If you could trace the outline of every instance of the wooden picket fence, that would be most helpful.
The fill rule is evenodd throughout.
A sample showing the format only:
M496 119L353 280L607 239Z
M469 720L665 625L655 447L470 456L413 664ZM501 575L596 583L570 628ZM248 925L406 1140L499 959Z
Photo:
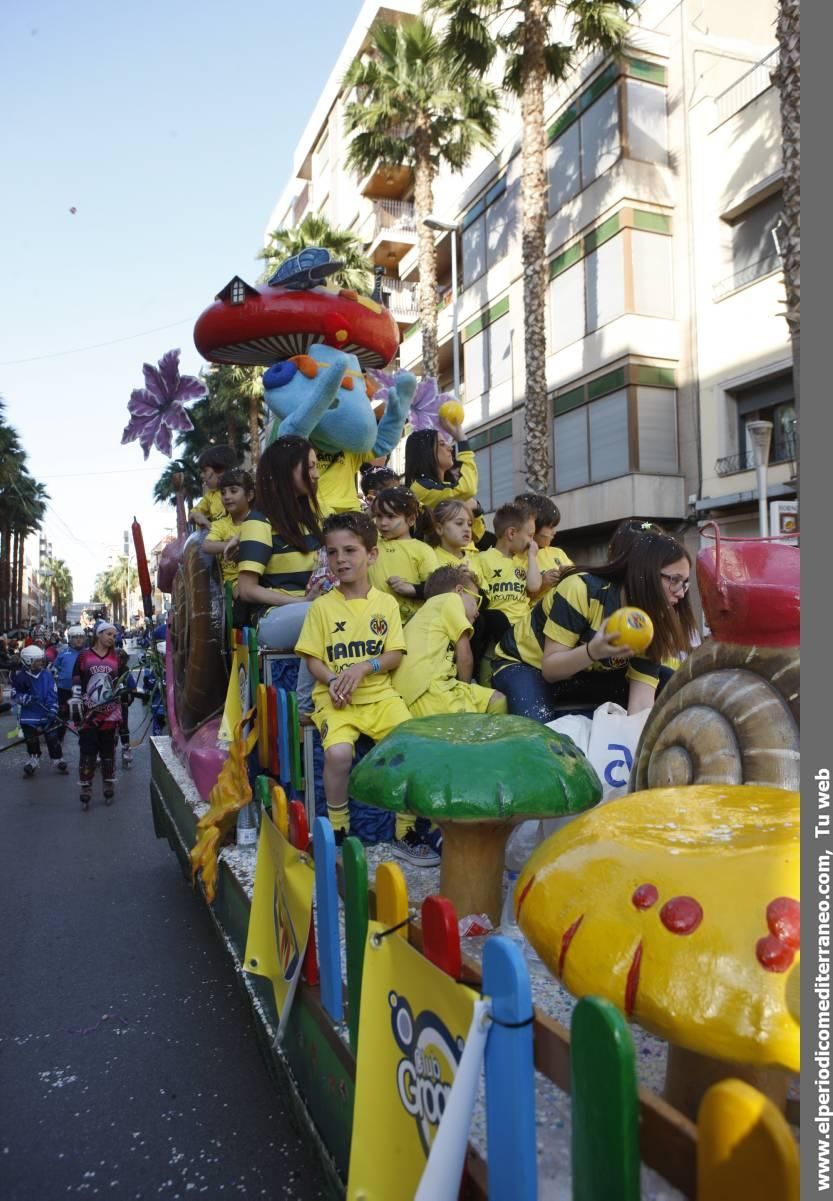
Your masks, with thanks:
M315 818L310 836L300 752L301 738L295 694L260 683L252 639L252 680L259 725L257 798L296 848L312 851L315 865L315 911L302 976L308 986L317 988L322 1010L335 1025L346 1021L353 1056L358 1046L364 952L370 918L392 927L411 919L397 932L441 970L490 998L496 1022L491 1027L485 1057L487 1162L470 1147L460 1198L487 1198L491 1201L536 1201L538 1184L534 1070L572 1096L572 1201L640 1201L640 1164L646 1163L684 1195L697 1201L799 1201L798 1147L785 1118L767 1098L739 1080L722 1081L706 1092L697 1126L637 1081L633 1039L626 1019L610 1002L592 996L577 1002L569 1029L533 1007L530 980L518 945L496 934L485 942L482 967L462 953L456 913L448 899L432 895L423 902L418 918L411 914L406 881L397 863L381 863L371 889L364 847L356 837L346 838L338 861L332 827L324 817ZM344 909L345 969L342 973L338 906Z

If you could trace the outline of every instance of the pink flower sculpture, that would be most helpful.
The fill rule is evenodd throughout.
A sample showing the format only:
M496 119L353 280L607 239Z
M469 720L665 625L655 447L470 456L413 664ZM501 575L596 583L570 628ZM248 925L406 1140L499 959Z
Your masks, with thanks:
M143 369L146 387L132 391L128 405L130 419L122 435L121 444L138 439L146 460L153 445L169 458L172 452L172 431L183 432L193 429L193 424L184 406L186 401L203 398L207 393L207 388L199 378L189 375L181 376L179 370L179 348L164 353L156 368L145 362Z
M414 432L425 429L433 429L437 430L441 428L438 415L440 406L447 401L455 399L452 395L439 392L436 377L424 377L418 384L409 411L409 421ZM368 373L379 386L372 398L374 405L385 400L395 378L393 374L370 368Z

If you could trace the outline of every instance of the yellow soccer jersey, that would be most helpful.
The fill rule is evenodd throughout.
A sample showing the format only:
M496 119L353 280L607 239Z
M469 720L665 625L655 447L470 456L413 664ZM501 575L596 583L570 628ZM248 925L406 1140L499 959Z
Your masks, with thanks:
M477 577L479 583L481 576L479 563L480 554L474 546L467 547L463 556L458 558L441 546L436 546L434 550L437 561L437 566L448 566L465 567Z
M495 547L478 553L478 558L481 586L488 596L489 607L504 614L513 625L527 615L529 611L527 587L527 576L528 558L526 554L507 557Z
M243 523L236 525L230 515L224 512L224 516L212 522L206 537L207 541L225 543L236 534L240 534ZM217 558L224 581L236 581L239 574L239 562L225 559L221 554Z
M473 630L465 614L462 600L458 592L448 592L428 599L407 625L404 630L407 652L400 665L393 674L393 686L409 707L429 688L451 690L457 681L454 649L460 636Z
M573 565L571 560L562 549L554 546L539 548L536 558L539 568L542 572L554 569L561 569Z
M362 464L371 462L374 456L368 452L356 453L345 451L334 453L316 451L319 475L317 496L322 516L351 511L358 511L362 508L357 489L357 476Z
M390 540L380 540L378 544L379 556L369 569L370 584L380 591L395 596L403 623L408 621L418 610L423 602L415 597L398 595L387 585L387 579L396 575L410 584L422 584L439 565L433 549L425 543L410 538Z
M380 656L386 651L404 651L406 647L399 610L394 598L371 587L365 599L346 600L339 588L334 588L311 604L296 645L297 653L310 655L323 661L334 675L352 665ZM388 671L367 675L352 694L349 704L365 704L396 696ZM327 686L316 681L312 696L317 706L330 700Z
M213 489L205 492L199 501L193 505L192 510L202 513L212 522L221 518L226 515L226 511L222 501L221 494L219 489Z

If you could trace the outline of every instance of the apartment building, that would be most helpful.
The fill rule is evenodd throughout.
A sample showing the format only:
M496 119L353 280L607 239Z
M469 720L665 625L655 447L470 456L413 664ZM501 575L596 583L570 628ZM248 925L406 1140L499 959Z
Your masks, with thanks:
M792 372L777 241L781 166L778 97L769 75L775 63L774 0L739 0L730 7L715 0L644 0L636 15L627 53L617 62L590 55L548 97L548 380L552 409L552 475L550 491L563 513L559 540L579 556L599 556L615 523L627 516L655 519L682 532L697 549L696 522L713 515L734 533L757 533L757 501L746 424L755 417L774 421L768 494L782 505L794 498ZM435 185L434 217L456 228L438 234L440 384L451 389L456 312L466 431L477 453L481 502L489 512L525 487L523 309L520 245L520 119L517 105L508 98L493 152L478 151L463 174L440 173ZM419 8L407 0L380 5L367 0L299 144L292 171L267 227L298 223L310 208L359 233L374 264L385 268L384 291L402 332L399 365L420 372L421 347L415 292L418 275L412 172L381 164L359 181L346 171L341 80L378 16L392 21ZM456 255L459 283L456 301L451 286L451 254Z

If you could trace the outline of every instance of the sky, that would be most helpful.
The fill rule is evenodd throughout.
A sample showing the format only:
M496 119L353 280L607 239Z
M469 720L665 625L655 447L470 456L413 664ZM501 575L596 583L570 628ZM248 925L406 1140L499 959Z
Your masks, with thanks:
M0 396L27 452L29 471L51 494L44 531L73 573L75 600L88 600L96 576L137 515L148 548L175 525L174 510L152 502L152 487L168 461L154 450L146 463L137 442L120 446L131 390L143 386L142 365L180 347L182 373L196 374L204 363L193 345L193 324L221 287L236 273L253 283L263 266L255 260L272 210L289 178L295 147L362 5L360 0L309 0L303 5L280 0L78 0L29 0L0 6L0 165Z

